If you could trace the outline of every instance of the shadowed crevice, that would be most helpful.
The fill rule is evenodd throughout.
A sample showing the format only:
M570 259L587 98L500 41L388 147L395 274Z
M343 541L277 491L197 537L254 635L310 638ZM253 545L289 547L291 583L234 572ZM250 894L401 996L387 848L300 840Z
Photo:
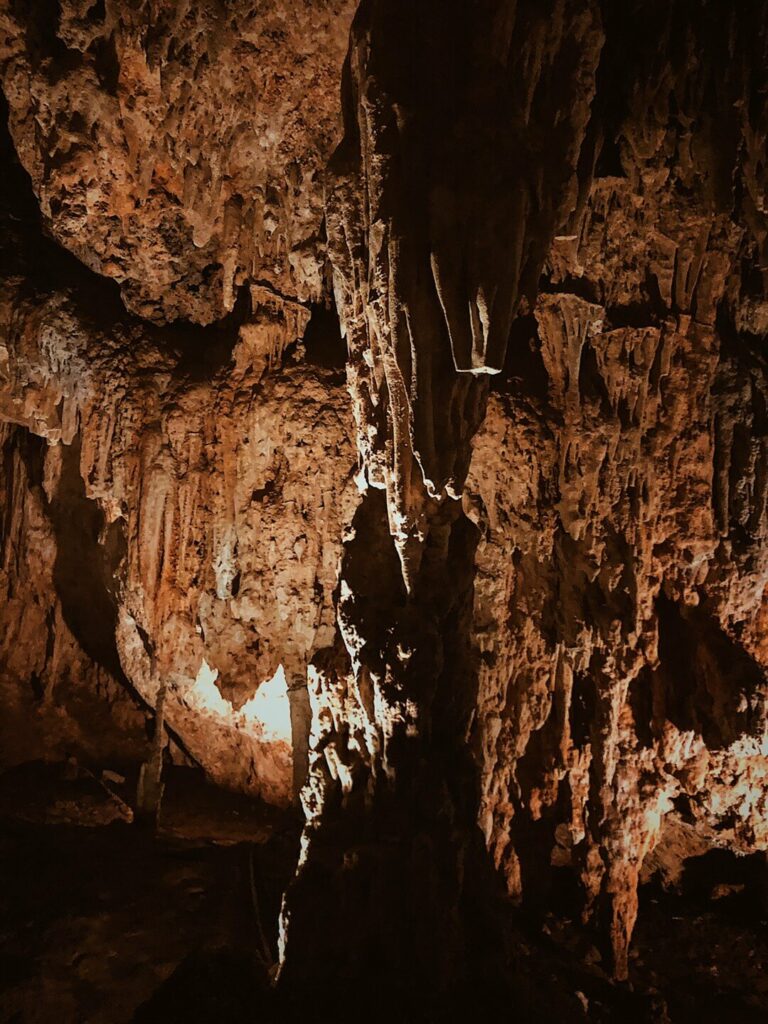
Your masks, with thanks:
M306 352L306 360L309 364L330 369L344 369L347 358L347 346L341 332L341 328L335 302L329 305L318 303L313 305L310 319L304 334L303 341Z
M117 609L115 576L125 556L126 544L123 526L118 522L105 526L104 517L96 502L87 497L80 471L80 442L78 437L70 446L62 446L61 471L56 492L47 509L56 534L57 552L54 568L54 583L61 602L64 619L86 654L125 685L127 680L121 667L115 639Z
M681 730L699 732L710 750L723 749L743 735L752 733L759 717L758 697L765 686L764 672L743 647L732 640L714 617L701 607L682 605L662 595L657 602L659 625L659 667L655 675L654 713L659 722L667 718Z

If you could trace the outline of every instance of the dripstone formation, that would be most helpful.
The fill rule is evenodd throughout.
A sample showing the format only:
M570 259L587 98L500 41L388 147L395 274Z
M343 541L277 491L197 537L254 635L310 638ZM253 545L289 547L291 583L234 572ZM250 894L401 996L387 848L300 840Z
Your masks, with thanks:
M768 179L768 4L711 0L480 0L476 3L310 0L36 2L0 2L0 82L7 103L0 292L0 753L5 768L35 759L146 763L161 692L170 763L199 766L213 783L299 814L301 838L282 901L273 991L291 1009L373 1001L369 1019L441 1020L478 994L504 1008L519 1003L505 915L558 913L567 887L570 913L611 979L627 981L641 884L679 887L689 862L719 849L744 858L768 851Z

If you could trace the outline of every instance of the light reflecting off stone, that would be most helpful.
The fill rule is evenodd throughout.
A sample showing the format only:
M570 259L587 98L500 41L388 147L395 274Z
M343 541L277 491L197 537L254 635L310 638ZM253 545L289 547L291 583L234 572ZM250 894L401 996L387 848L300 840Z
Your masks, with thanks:
M292 739L290 709L288 690L283 667L281 664L272 678L261 685L255 695L243 705L240 714L252 729L259 731L265 740L276 741L282 740L290 745Z
M186 703L193 708L226 717L232 714L234 710L230 702L226 701L216 685L216 680L219 674L218 670L213 668L203 659L195 681L186 694Z
M261 684L255 695L246 702L238 712L222 694L216 683L219 673L203 659L195 681L186 694L186 702L189 707L230 721L232 728L240 729L265 742L280 742L291 743L291 724L289 700L283 665L279 666L273 677Z

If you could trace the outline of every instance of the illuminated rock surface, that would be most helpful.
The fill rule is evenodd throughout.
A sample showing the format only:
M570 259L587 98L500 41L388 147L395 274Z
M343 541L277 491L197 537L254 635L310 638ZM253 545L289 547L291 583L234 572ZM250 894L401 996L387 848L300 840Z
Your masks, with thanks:
M201 770L210 785L263 801L263 818L246 833L210 823L203 833L263 843L264 879L244 875L260 924L263 976L233 1012L330 1012L340 998L375 1003L362 1018L441 1020L464 1001L519 1008L521 1019L625 1020L762 1019L768 843L768 373L763 349L768 328L768 7L763 3L560 0L485 3L325 2L94 4L63 0L53 18L37 2L0 5L0 76L8 110L0 265L0 679L2 764L32 791L42 776L24 762L76 763L126 779L112 804L83 781L83 822L129 820L137 767L149 759L161 706L169 777ZM159 829L190 843L196 797L174 804L171 789ZM171 964L135 989L132 1014L190 953L182 943ZM77 820L76 797L44 798L49 820ZM223 945L256 941L221 925ZM20 800L0 795L1 810L18 820ZM146 1005L166 1013L174 985Z
M303 299L319 298L323 288L323 171L339 135L338 86L354 5L346 0L287 0L277 5L248 0L225 4L169 0L94 4L65 0L57 5L4 3L0 57L12 132L21 162L31 176L44 218L57 239L92 269L120 282L127 307L159 322L181 317L208 324L233 308L237 288L252 281Z

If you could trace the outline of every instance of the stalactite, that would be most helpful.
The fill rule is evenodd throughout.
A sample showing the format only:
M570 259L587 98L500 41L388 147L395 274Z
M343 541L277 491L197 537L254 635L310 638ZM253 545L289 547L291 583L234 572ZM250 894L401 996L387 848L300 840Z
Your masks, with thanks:
M0 143L9 188L0 197L0 764L18 766L33 758L80 760L161 766L162 724L152 751L143 728L155 708L172 738L167 756L199 765L208 781L278 807L300 836L298 866L283 852L279 968L262 934L265 1006L337 1019L342 999L375 1019L444 1019L479 992L502 1011L542 999L552 1019L579 1019L625 991L607 979L650 985L632 954L632 936L643 929L643 885L684 886L688 863L721 852L760 858L768 848L768 643L768 380L766 360L768 6L762 1L442 0L238 0L225 4L61 0L53 14L26 0L0 9L0 75L9 130ZM555 956L529 936L570 934ZM528 969L548 975L534 998L519 977Z

